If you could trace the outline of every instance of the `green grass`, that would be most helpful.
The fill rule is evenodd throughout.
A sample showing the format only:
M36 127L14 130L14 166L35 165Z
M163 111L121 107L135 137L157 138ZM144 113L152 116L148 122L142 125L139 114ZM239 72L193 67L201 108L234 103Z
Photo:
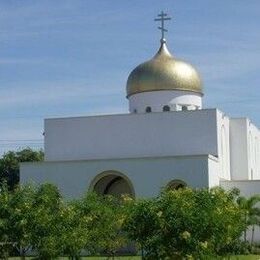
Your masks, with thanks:
M260 260L260 255L244 255L239 256L233 256L229 258L225 258L223 259L238 260Z
M122 256L120 257L116 257L113 259L118 260L139 260L142 258L138 256ZM105 257L83 257L82 260L106 260L109 258ZM58 260L67 260L67 258L61 258ZM111 257L110 259L112 259Z
M141 260L141 257L137 256L119 256L121 257L116 257L113 259L118 260ZM85 260L106 260L109 258L105 257L83 257L80 259ZM11 260L20 260L20 257L10 257L12 258L8 258ZM60 257L59 260L68 260L68 258L66 257ZM35 257L26 257L26 259L31 260L35 259L33 258ZM111 257L110 259L112 259Z
M119 256L121 257L116 257L113 259L118 260L141 260L141 257L137 256ZM83 257L80 259L85 260L106 260L109 258L105 257L101 257L97 256L99 257ZM20 257L10 257L12 258L8 258L11 260L20 260ZM68 260L68 258L66 257L60 257L59 260ZM33 257L26 257L26 260L32 260L35 258ZM110 259L112 259L111 257Z
M260 260L260 255L242 255L238 256L232 256L228 258L229 257L221 258L224 260ZM141 260L141 257L137 256L121 256L119 257L115 257L115 260ZM109 258L105 257L82 257L82 260L106 260ZM10 258L10 260L20 260L20 257L12 257L14 258ZM68 260L68 258L66 257L60 257L59 260ZM34 258L32 257L28 257L25 259L31 260Z

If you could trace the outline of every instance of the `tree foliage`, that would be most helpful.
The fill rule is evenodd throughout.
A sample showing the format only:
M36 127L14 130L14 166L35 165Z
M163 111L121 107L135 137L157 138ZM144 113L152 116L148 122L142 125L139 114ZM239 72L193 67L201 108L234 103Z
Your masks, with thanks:
M172 259L176 257L182 257L187 258L191 257L200 258L205 255L213 255L225 254L228 252L228 248L232 248L233 244L239 241L241 234L245 227L242 218L242 212L235 202L232 193L226 192L219 188L209 190L197 190L185 189L169 191L164 191L159 197L152 200L146 200L139 202L128 218L125 224L125 228L131 239L135 240L145 250L147 259Z
M1 183L6 182L9 188L12 189L19 183L19 164L22 162L28 162L43 161L44 157L44 155L43 151L35 151L30 148L27 148L20 151L14 152L15 151L10 151L3 155L3 156L0 160L0 181Z
M259 206L260 202L260 195L256 195L249 198L241 197L243 196L238 197L237 202L240 208L243 212L243 218L246 228L243 233L244 233L244 241L246 241L247 237L247 231L250 226L252 229L251 245L254 241L254 234L255 226L260 226L260 210Z
M13 246L9 233L10 226L9 225L10 210L9 205L10 205L11 195L9 192L6 184L2 184L0 187L0 254L2 258L3 259L7 259L10 253Z
M96 194L91 194L87 193L82 199L78 200L74 207L75 212L77 212L77 217L81 220L79 221L81 229L78 231L79 233L83 231L82 241L84 245L84 249L90 254L104 253L110 256L114 256L117 250L122 247L126 244L126 237L122 230L122 225L124 221L125 217L124 212L123 201L115 197L111 196L100 196Z
M39 259L52 259L63 255L68 256L72 259L79 259L82 252L93 255L104 254L113 258L119 249L129 245L129 241L142 251L145 259L175 259L190 258L201 259L207 256L214 257L233 253L239 245L242 232L250 225L256 224L255 219L259 211L256 203L259 197L254 197L247 199L239 197L236 191L227 192L219 188L198 190L184 189L169 191L164 191L156 198L134 200L126 195L119 198L88 193L80 199L69 201L63 200L59 191L55 185L46 183L38 186L29 185L17 187L13 190L9 190L7 185L3 184L0 189L0 256L5 259L15 250L23 257L29 249L36 253Z
M62 219L61 214L63 206L63 203L61 199L61 196L56 186L49 184L43 184L37 189L33 203L33 209L31 215L30 228L29 232L31 233L31 242L32 248L38 252L40 258L45 259L51 259L60 255L61 252L60 243L59 243L62 232L61 227Z
M25 186L18 186L14 192L10 193L10 198L8 208L9 208L8 227L8 232L10 237L10 241L12 241L15 248L21 256L25 257L26 252L30 249L31 245L31 235L32 235L30 226L31 224L31 217L34 209L33 207L35 195L35 188L29 185Z

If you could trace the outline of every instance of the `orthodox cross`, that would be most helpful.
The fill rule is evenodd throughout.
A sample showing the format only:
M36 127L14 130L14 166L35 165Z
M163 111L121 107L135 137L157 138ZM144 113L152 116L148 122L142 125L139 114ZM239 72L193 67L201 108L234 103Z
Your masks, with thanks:
M165 29L164 25L164 21L169 20L171 20L171 18L166 16L168 15L162 11L161 13L156 16L160 17L153 20L155 21L159 21L161 22L161 26L160 26L157 28L161 30L161 41L165 41L164 37L164 33L169 31L166 29Z

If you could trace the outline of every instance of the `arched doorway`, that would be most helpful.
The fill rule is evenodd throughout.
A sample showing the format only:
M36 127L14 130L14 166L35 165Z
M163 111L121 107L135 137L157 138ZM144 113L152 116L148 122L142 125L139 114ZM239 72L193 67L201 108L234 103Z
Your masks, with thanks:
M170 181L167 186L167 190L177 190L182 189L188 186L187 185L185 182L184 182L180 180L172 180L174 181Z
M92 182L91 187L90 185L90 190L96 192L97 194L104 195L111 195L115 196L128 195L132 197L134 197L134 191L133 186L131 182L126 176L119 172L113 171L107 171L98 175Z

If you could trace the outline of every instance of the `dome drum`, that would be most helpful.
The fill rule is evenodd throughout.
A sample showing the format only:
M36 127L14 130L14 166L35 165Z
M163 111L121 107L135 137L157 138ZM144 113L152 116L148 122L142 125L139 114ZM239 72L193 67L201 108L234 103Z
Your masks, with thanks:
M145 92L131 95L129 98L129 113L136 113L159 112L166 112L165 106L169 107L169 111L197 110L202 108L202 97L200 93L198 93L187 91L181 91L164 90L158 91Z

